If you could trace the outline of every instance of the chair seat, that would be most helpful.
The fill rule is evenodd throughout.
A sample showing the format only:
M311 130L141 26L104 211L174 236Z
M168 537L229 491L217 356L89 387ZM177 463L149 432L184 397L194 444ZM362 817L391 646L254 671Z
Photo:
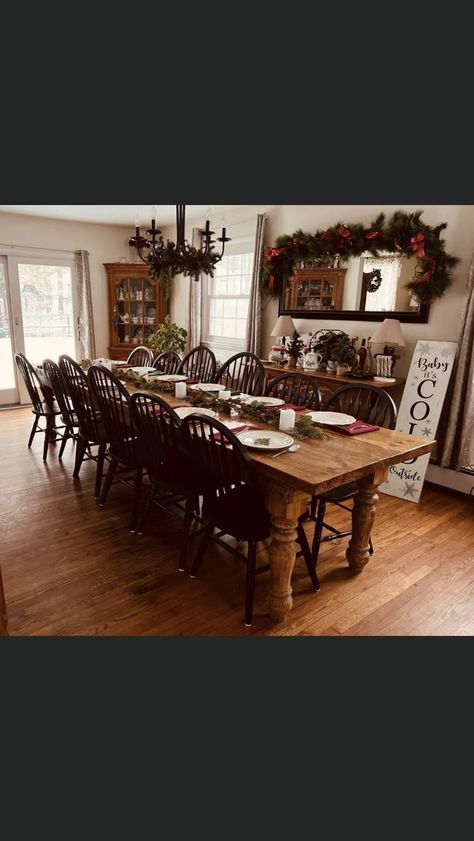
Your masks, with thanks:
M129 449L124 443L123 447L119 444L111 443L109 448L111 457L116 459L122 463L131 467L146 467L149 460L149 454L144 444L136 442L134 446L134 452L131 456Z
M43 402L41 404L41 411L37 410L34 407L32 410L33 413L39 416L56 415L54 416L61 415L61 410L59 406L55 400L50 404Z
M356 483L349 483L349 484L336 488L324 493L316 495L318 499L321 499L328 502L341 502L349 499L358 494L358 488Z
M182 453L178 450L174 453L172 465L160 464L146 464L150 479L154 485L166 487L164 488L175 493L182 494L187 496L192 495L200 496L204 494L206 490L205 479L202 474L194 465L186 452Z
M264 507L260 495L248 486L241 485L230 492L219 497L209 494L204 496L203 509L204 517L213 525L239 540L262 541L270 536L270 515Z
M69 425L73 427L78 427L79 425L79 420L76 414L72 412L68 418L63 417L65 415L61 415L61 420L62 420L64 424Z

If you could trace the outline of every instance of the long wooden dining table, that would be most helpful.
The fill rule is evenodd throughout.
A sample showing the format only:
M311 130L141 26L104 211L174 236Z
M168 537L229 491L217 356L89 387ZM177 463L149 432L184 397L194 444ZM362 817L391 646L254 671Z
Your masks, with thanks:
M369 542L375 518L378 486L386 480L390 466L432 451L436 442L385 428L354 436L348 436L327 429L327 438L302 440L298 452L284 454L273 460L271 455L249 449L249 453L256 464L267 509L271 516L271 541L268 548L271 574L270 605L270 618L276 622L283 622L292 607L291 579L296 557L297 520L304 512L311 497L351 482L356 482L358 489L352 512L352 533L346 553L350 570L355 574L361 573L369 558ZM192 405L185 399L178 399L157 389L156 393L173 407ZM252 422L252 426L265 428L264 424ZM127 386L130 391L141 390ZM230 418L220 416L224 422Z

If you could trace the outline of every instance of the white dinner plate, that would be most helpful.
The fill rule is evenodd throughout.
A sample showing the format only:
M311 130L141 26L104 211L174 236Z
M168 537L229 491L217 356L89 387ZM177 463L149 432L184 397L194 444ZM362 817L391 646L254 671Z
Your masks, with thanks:
M216 383L198 383L190 386L190 388L194 390L199 390L211 392L217 392L224 389L223 385Z
M241 395L237 398L241 401L248 404L255 402L262 404L277 406L283 405L285 401L284 400L272 397L260 396L253 396L245 394L239 394Z
M130 370L137 374L139 376L145 376L156 371L153 367L148 366L144 367L131 367Z
M270 451L280 449L291 446L295 441L292 437L284 433L265 429L259 430L249 430L236 433L236 436L245 446L257 449ZM259 442L259 439L268 440L268 443Z
M161 382L184 382L189 378L185 375L171 374L161 374L157 373L157 378L158 376Z
M307 413L315 423L322 423L330 425L348 425L354 423L356 419L355 417L342 413L336 412L312 411Z
M195 414L204 415L211 417L217 417L217 413L213 410L197 407L179 407L174 410L181 420L191 414Z

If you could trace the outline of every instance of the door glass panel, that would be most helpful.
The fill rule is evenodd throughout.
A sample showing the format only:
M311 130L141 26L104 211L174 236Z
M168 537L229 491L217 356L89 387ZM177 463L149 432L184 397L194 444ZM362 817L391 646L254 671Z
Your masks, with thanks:
M71 268L67 266L54 266L18 263L18 267L25 348L25 355L34 364L46 358L57 360L61 354L67 354L75 358L75 329L73 312Z
M5 268L1 261L0 263L0 391L16 388L14 373L11 334L8 315L7 298L6 279Z

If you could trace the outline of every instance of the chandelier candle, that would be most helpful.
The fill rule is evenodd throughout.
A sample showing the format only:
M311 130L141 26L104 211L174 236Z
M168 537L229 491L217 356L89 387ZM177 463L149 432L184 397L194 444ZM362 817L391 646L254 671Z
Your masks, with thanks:
M176 205L176 244L170 240L164 240L160 230L156 226L156 210L154 206L151 216L151 227L146 232L149 238L143 237L140 231L140 220L136 217L135 224L135 236L130 238L129 245L135 248L140 259L150 267L150 276L156 279L166 287L171 278L179 274L190 277L198 282L203 273L213 277L215 266L223 257L226 243L231 240L226 234L226 227L222 227L222 235L216 239L223 245L219 254L215 252L214 247L216 241L212 239L215 233L211 228L210 220L206 221L204 229L200 230L201 244L199 248L189 244L185 236L185 205Z

